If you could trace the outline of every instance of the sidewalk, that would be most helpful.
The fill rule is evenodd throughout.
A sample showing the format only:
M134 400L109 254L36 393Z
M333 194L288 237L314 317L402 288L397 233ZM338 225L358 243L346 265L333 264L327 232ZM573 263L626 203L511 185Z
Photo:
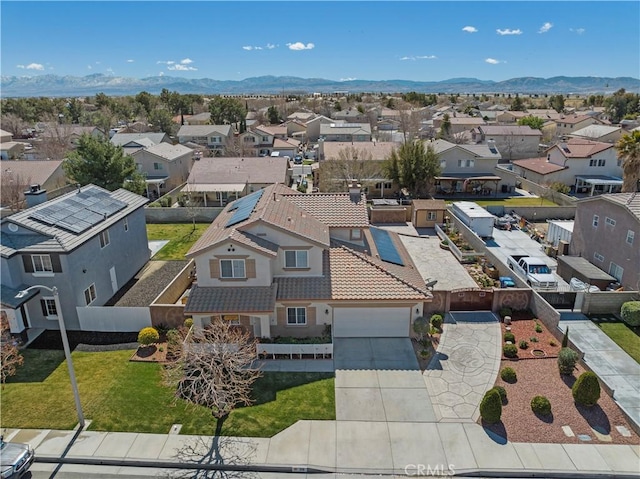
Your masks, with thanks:
M72 444L75 431L29 430L7 430L5 439L20 442L29 442L36 448L36 458L59 458L69 448L64 457L70 460L100 461L115 460L107 467L109 473L126 477L132 473L131 466L144 462L242 465L265 466L307 466L331 473L395 474L404 475L407 466L420 464L445 471L451 466L457 474L473 472L487 475L536 472L547 478L559 473L577 473L595 477L601 476L636 477L640 471L640 447L625 445L499 443L490 438L481 426L473 423L403 423L340 421L300 421L272 438L244 438L82 431ZM51 471L54 465L35 462L33 471Z

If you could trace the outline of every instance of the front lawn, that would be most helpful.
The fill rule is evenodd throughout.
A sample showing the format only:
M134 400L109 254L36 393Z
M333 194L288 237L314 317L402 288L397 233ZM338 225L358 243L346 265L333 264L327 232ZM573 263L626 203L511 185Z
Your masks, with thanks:
M179 224L147 224L147 232L148 240L169 240L169 243L164 246L157 254L153 256L153 260L184 260L186 254L191 247L200 237L208 227L210 223L196 223L195 226L191 223L181 223Z
M72 352L85 417L92 420L89 430L155 433L167 433L173 424L183 424L181 433L211 435L215 430L216 423L208 410L202 407L194 407L182 400L174 401L172 389L164 386L161 380L161 366L155 363L129 362L133 350L102 352ZM256 401L254 406L236 409L223 424L222 435L270 437L300 419L335 419L334 386L333 374L309 373L275 373L269 372L257 381L254 390ZM10 378L0 394L0 419L2 428L32 428L71 429L76 425L77 419L66 365L62 351L28 350L23 351L25 363L16 376Z
M598 326L619 346L633 358L636 362L640 363L640 327L632 328L622 322L597 322Z

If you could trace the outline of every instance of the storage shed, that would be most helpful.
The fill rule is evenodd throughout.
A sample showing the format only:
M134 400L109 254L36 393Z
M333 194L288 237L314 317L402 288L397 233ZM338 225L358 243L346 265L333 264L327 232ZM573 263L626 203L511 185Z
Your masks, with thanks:
M605 290L609 284L615 282L616 278L608 274L591 263L583 257L573 256L557 256L557 274L561 276L568 284L574 277L587 284L596 286L601 290Z
M414 227L419 228L433 228L437 224L443 224L446 211L446 202L443 200L434 200L436 199L424 200L418 199L412 201L411 221Z

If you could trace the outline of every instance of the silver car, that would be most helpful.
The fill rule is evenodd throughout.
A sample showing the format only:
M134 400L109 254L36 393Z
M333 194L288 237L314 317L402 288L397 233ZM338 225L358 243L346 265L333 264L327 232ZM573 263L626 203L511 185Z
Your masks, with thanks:
M34 451L29 444L6 442L0 435L0 477L3 479L9 478L14 479L20 479L28 472L34 460Z

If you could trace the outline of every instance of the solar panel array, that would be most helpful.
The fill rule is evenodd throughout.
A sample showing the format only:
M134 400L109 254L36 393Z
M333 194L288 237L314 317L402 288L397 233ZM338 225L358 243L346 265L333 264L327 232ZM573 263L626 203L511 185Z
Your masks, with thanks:
M376 228L370 228L371 235L375 244L381 260L390 263L404 266L404 263L388 231Z
M62 228L73 233L80 234L121 210L127 207L127 203L113 198L106 192L95 190L88 190L79 192L60 201L50 204L31 213L29 217L45 224Z
M227 222L226 227L229 227L241 222L249 218L265 190L260 190L256 192L235 201L230 205L229 211L234 211L234 213Z

